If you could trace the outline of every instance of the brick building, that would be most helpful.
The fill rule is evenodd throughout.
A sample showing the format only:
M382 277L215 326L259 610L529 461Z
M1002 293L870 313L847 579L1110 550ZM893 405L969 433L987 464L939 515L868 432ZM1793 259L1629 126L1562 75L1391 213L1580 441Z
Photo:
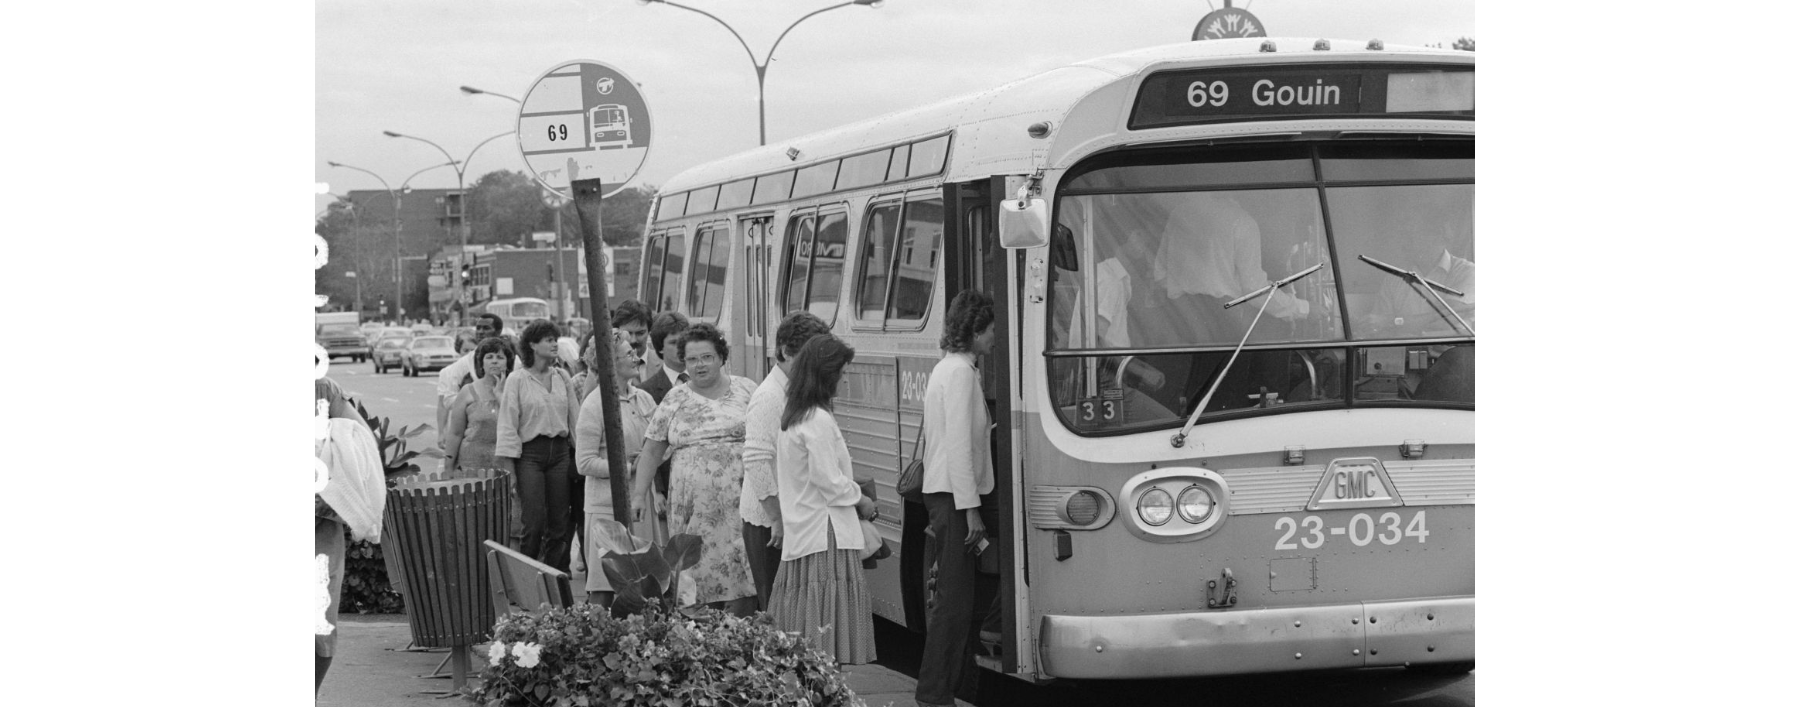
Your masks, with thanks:
M462 265L467 265L466 283L471 311L478 311L491 300L526 297L542 299L550 303L550 312L559 319L574 317L597 319L590 314L583 248L569 247L560 248L561 271L556 271L557 251L554 247L520 248L505 246L471 245L461 263L457 257L458 246L445 247L429 261L427 275L429 305L433 320L457 320L453 272ZM613 287L607 298L612 303L635 297L640 253L637 246L620 246L610 250L613 259ZM556 286L558 273L568 285L568 297Z

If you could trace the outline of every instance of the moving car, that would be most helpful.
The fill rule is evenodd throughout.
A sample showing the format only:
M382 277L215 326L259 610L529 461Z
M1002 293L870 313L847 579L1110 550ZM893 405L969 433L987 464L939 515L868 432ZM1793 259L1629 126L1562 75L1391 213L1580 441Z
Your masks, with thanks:
M372 347L369 357L373 362L375 374L383 373L392 368L401 366L403 361L405 348L413 339L408 335L390 335L382 338Z
M455 362L459 357L454 348L454 340L447 336L422 336L411 339L401 350L401 360L402 376L416 376L422 371L437 371Z
M358 363L366 357L367 342L363 337L355 322L318 323L315 332L315 342L325 348L329 357L347 356Z
M372 359L377 346L382 339L396 337L409 340L415 336L409 329L398 327L383 327L374 332L366 335L366 356Z

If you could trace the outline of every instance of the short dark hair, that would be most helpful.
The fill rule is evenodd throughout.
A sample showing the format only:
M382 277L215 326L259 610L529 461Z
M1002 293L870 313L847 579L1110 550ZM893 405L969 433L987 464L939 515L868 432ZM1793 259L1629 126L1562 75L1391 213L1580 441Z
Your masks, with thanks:
M776 361L787 361L786 351L792 351L794 356L813 336L830 333L830 326L817 316L807 311L797 311L785 317L778 326L776 334Z
M517 354L508 341L496 336L481 340L474 349L473 360L476 378L485 377L485 371L482 359L489 353L504 353L508 370L512 368Z
M939 345L945 352L966 352L971 350L974 337L994 321L992 298L979 290L963 290L956 296L950 306Z
M696 341L707 341L712 343L720 358L727 362L729 358L729 348L728 343L721 331L711 324L702 322L686 328L679 336L677 340L677 355L684 359L687 344Z
M833 335L823 334L809 339L797 353L787 388L788 399L781 421L781 429L785 430L809 415L813 408L832 409L831 403L845 368L855 357L855 349Z
M489 312L483 312L476 315L474 318L488 320L492 323L492 328L496 333L504 330L504 322L502 318L496 314Z
M545 339L556 339L560 337L560 331L557 325L547 320L539 319L529 324L519 338L519 349L524 367L528 368L534 366L535 355L531 345Z
M612 310L610 322L612 328L621 328L632 321L639 322L647 329L653 325L654 318L646 304L634 299L626 299Z
M666 311L656 316L650 330L651 344L658 353L662 351L666 340L668 336L681 333L689 327L689 322L683 314L675 311Z

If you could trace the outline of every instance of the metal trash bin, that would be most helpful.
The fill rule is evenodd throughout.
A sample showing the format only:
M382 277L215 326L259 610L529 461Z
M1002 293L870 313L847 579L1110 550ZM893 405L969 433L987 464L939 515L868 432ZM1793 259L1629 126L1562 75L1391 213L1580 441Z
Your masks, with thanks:
M462 689L469 669L467 647L489 640L496 615L490 593L484 541L505 539L509 499L510 474L503 470L470 477L447 478L441 473L420 473L401 479L387 492L383 544L391 567L398 567L403 578L402 592L414 645L422 647L450 647L454 689Z

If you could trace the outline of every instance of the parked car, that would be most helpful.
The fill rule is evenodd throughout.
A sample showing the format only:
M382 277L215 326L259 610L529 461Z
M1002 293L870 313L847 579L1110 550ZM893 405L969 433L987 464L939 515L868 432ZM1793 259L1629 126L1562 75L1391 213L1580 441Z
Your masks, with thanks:
M367 343L355 323L346 321L345 323L326 323L317 325L315 333L315 342L325 348L329 357L347 356L358 363L365 358Z
M388 370L402 365L406 346L412 341L412 337L405 335L392 335L381 338L375 345L369 357L373 362L375 374L383 373Z
M402 376L416 376L423 371L437 371L455 362L459 357L454 348L454 340L447 336L421 336L412 339L402 350L401 358Z

